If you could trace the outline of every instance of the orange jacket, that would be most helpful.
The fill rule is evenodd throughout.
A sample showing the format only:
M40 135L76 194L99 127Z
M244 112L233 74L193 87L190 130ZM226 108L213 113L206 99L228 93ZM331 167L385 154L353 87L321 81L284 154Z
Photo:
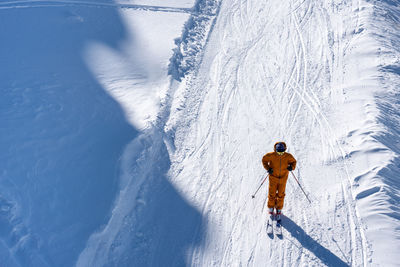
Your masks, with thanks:
M273 169L273 173L270 175L279 178L285 178L288 176L289 172L286 168L290 165L292 166L293 170L296 168L296 161L295 159L290 153L284 152L284 154L280 156L276 151L276 145L280 142L277 142L274 146L274 152L267 153L267 154L263 156L262 161L264 167L267 171L270 167L271 168ZM282 142L285 146L286 149L286 143Z

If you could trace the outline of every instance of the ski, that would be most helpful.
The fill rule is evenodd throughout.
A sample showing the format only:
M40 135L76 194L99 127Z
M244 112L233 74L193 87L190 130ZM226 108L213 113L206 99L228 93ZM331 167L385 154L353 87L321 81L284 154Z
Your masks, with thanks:
M282 229L281 220L277 220L276 225L276 235L281 236L282 236Z
M273 233L273 221L272 216L268 218L267 222L266 231L268 235L272 235Z

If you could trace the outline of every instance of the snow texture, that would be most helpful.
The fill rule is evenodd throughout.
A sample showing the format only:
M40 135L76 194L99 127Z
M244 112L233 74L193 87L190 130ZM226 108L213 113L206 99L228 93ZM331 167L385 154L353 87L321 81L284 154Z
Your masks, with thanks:
M99 0L9 0L0 2L0 94L0 266L375 266L397 266L400 247L400 111L400 5L399 1L333 0L250 1L246 0ZM282 220L282 236L266 234L267 210L267 182L254 198L250 198L266 175L260 160L280 139L288 143L288 149L299 161L294 173L311 199L311 205L291 175L288 181Z
M398 38L398 5L385 2L339 1L231 1L223 3L197 75L184 81L175 94L166 131L174 135L175 144L170 175L181 190L207 217L206 243L205 248L196 248L191 256L191 264L197 266L263 266L267 265L312 266L396 266L399 248L398 181L398 92L398 48L394 46ZM290 151L299 161L296 173L312 200L310 205L293 179L289 179L283 221L284 239L270 240L265 234L266 212L265 208L266 188L254 202L250 197L266 174L259 162L278 140L286 140Z
M168 74L178 81L179 81L189 73L194 71L196 67L200 64L206 42L208 41L208 35L211 31L218 13L220 4L220 1L216 0L198 0L193 9L193 14L185 24L185 28L180 38L174 39L177 46L174 50L174 54L170 61Z

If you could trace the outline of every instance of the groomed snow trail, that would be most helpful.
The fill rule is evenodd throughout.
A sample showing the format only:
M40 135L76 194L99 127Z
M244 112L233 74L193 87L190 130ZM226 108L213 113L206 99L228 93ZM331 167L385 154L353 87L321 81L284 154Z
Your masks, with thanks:
M172 166L170 173L172 181L208 220L205 250L196 248L188 257L194 266L366 266L370 254L350 188L350 180L346 163L346 152L342 145L341 136L336 136L340 127L341 106L346 100L344 89L345 53L359 33L361 8L359 1L256 1L236 0L223 2L219 16L197 75L181 84L176 93L167 130L175 134L175 152L171 158ZM266 174L261 165L262 156L273 149L273 144L281 139L288 144L289 150L298 160L298 167L295 173L313 201L310 205L291 176L288 181L284 211L283 238L269 238L265 233L266 217L266 185L261 189L255 200L250 199L252 194Z

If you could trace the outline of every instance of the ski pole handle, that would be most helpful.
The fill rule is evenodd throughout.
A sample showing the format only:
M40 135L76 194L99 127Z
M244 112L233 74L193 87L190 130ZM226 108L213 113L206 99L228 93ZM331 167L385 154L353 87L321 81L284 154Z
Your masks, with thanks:
M299 186L302 191L306 197L307 199L310 203L311 205L311 201L300 184L298 180L292 171L291 172L291 173L295 179Z
M269 173L264 179L256 191L252 196L253 200L255 197L255 196L263 184L266 180L269 175Z

